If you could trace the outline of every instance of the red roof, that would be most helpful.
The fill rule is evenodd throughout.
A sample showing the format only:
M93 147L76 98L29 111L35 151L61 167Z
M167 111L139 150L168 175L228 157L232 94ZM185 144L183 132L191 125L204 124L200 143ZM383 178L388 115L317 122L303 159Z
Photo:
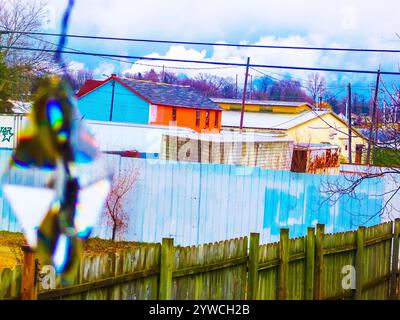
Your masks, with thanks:
M84 95L90 91L94 89L98 86L104 82L105 81L95 80L87 80L81 88L77 94L77 97L80 97Z

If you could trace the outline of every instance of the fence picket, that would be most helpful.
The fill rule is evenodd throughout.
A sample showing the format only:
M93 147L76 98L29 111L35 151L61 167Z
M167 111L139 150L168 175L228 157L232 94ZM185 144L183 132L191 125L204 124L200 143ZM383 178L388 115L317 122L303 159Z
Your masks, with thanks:
M396 219L395 222L393 240L393 255L391 271L390 290L390 298L392 299L396 299L396 295L398 295L397 290L399 290L397 282L398 282L399 266L399 250L400 250L399 246L400 238L399 240L400 232L400 219Z
M363 287L364 268L365 264L364 258L365 259L364 253L365 241L365 227L360 227L357 231L357 245L356 262L355 266L356 270L356 288L355 299L359 301L362 297Z
M288 298L289 264L289 257L290 253L289 242L289 229L283 227L280 234L279 259L278 284L278 300L285 300Z
M305 300L313 300L314 296L314 282L315 260L315 228L308 228L308 231L306 241L307 241L306 246L306 267L305 278L306 276L305 283Z
M315 248L316 252L315 266L314 289L314 299L316 300L320 300L322 299L324 294L323 291L323 268L324 270L323 257L324 253L323 250L324 234L325 230L325 226L321 224L317 224L316 244Z

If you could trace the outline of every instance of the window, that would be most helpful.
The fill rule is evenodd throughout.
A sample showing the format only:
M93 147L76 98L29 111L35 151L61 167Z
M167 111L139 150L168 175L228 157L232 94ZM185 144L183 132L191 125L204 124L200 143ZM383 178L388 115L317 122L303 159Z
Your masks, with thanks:
M198 110L196 110L196 127L199 127L200 125L200 111Z
M219 112L217 111L215 111L215 122L214 127L217 128L218 128L219 122Z
M175 108L173 108L172 113L172 121L174 121L175 122L177 118L177 109Z
M205 126L208 127L209 127L210 123L210 112L208 111L206 111L206 122Z

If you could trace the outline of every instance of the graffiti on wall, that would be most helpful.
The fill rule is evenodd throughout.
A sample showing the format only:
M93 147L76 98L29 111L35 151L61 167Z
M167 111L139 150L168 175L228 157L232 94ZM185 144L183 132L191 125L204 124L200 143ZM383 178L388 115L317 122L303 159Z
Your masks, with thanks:
M11 142L11 138L15 135L14 134L12 131L12 127L0 127L0 141L3 142Z

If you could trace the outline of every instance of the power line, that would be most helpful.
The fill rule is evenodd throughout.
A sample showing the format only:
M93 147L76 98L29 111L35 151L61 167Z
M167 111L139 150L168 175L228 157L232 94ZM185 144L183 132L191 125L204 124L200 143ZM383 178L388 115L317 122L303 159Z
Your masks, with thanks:
M71 38L88 39L103 40L118 41L137 42L150 43L173 44L191 45L212 46L222 46L227 47L248 48L273 49L302 50L332 51L358 52L389 53L400 53L400 50L396 49L377 49L355 48L327 47L298 46L261 45L249 44L218 43L212 42L200 42L186 41L166 40L148 39L134 38L126 38L118 37L98 36L82 35L70 34L64 34L40 32L29 32L5 30L1 30L0 34L13 34L49 36L58 37L63 37L63 36Z
M236 68L235 66L213 67L195 68L197 67L186 67L168 66L154 65L135 62L128 61L111 57L101 57L101 58L109 60L132 65L134 64L138 65L151 67L156 68L166 68L170 69L187 70L210 70L225 69ZM35 37L30 35L26 35L29 37L35 40L43 42L54 46L57 47L57 44L53 42ZM70 47L63 46L67 49L75 52L83 54L87 52Z
M110 57L128 59L144 60L155 61L165 61L183 63L206 64L212 65L246 67L247 65L244 63L225 62L215 61L204 61L196 60L178 59L162 58L138 56L123 55L99 53L87 52L81 52L61 50L56 50L32 48L26 47L4 46L0 46L0 49L8 49L26 51L35 51L55 53L79 55L95 56L100 57ZM334 72L353 73L370 74L377 74L377 71L369 70L346 69L334 68L321 68L309 67L287 66L272 65L256 64L251 64L250 67L263 68L281 69L298 70L317 71ZM384 75L400 75L400 72L388 71L381 71L380 73Z

